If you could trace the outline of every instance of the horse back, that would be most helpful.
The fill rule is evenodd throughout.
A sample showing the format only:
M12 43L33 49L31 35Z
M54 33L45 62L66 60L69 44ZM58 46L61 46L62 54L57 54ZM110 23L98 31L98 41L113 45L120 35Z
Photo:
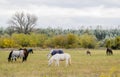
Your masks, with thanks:
M59 49L54 49L56 50L52 50L51 55L54 55L58 53L59 54L63 54L64 53L63 50Z
M20 55L20 51L13 51L12 56L19 56Z
M60 54L63 54L64 53L63 50L59 49L61 50L58 50L59 55Z

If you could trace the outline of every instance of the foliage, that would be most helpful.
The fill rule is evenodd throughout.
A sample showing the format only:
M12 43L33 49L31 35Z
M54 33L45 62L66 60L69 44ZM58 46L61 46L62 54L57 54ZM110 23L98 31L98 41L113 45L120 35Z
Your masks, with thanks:
M29 46L29 40L28 36L30 35L26 35L21 33L22 34L13 34L12 37L15 41L16 43L24 47Z
M51 38L45 41L45 45L49 47L60 48L75 48L77 45L77 39L75 35L73 34L68 34L66 35L60 35L54 36Z
M109 39L106 39L105 41L105 45L106 47L110 47L114 49L120 49L120 36L117 36L117 37Z
M72 33L68 34L67 35L67 43L66 47L69 48L76 48L78 43L78 39L76 35L74 34L70 34Z
M56 48L87 48L104 47L110 47L114 49L120 49L120 33L119 28L117 29L113 29L107 30L108 29L103 29L100 27L95 28L97 29L92 29L86 28L88 29L82 29L82 28L77 30L69 29L63 29L59 28L55 29L51 28L42 29L38 28L34 29L34 32L29 32L29 34L21 33L17 33L13 31L14 28L12 27L10 27L5 29L1 28L0 27L1 32L0 34L1 44L0 42L1 47L14 47L18 46L23 47L41 47L45 48L49 47ZM7 43L10 45L6 45L4 45L3 40L6 39L10 41L11 40L13 40L15 44L13 45L11 45L9 44L11 43Z
M88 48L95 48L95 47L97 43L97 41L94 35L84 34L81 36L80 37L80 41L81 47Z
M9 38L5 38L4 37L0 38L0 47L3 48L18 47L19 47L19 45L15 43L14 39L7 37Z
M20 33L22 34L13 34L12 37L16 42L17 43L22 46L24 47L33 46L31 47L41 46L42 48L44 41L45 41L47 37L45 35L41 34L37 34L31 33L30 35L26 34L28 35L24 34Z

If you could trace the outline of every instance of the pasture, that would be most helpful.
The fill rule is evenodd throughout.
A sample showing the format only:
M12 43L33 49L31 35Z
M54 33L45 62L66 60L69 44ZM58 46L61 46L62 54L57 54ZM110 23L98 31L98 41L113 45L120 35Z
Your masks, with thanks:
M49 51L48 49L44 50L36 50L35 49L34 54L29 54L27 61L22 63L20 58L16 62L12 62L12 63L7 61L8 56L9 52L4 50L0 50L0 77L120 77L120 50L113 50L114 55L110 56L106 56L105 50L90 50L91 52L91 56L87 55L86 54L86 50L84 49L64 49L63 48L64 52L71 54L72 64L71 66L66 67L65 65L65 61L61 62L59 67L55 67L54 64L52 66L48 67L48 64L47 55Z

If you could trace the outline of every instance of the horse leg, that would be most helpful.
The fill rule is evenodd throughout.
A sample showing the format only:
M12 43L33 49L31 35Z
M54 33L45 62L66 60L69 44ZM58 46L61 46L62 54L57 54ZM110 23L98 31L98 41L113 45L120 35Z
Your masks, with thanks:
M16 58L13 59L16 61Z
M71 65L71 58L69 58L69 65Z
M110 52L106 51L106 55L109 55L109 53Z
M49 60L48 65L49 66L54 62L51 60Z
M23 63L25 61L25 57L23 57L22 60Z
M68 64L71 65L71 59L69 58L67 59L66 60L66 67Z
M59 60L56 61L56 66L59 66Z
M16 61L16 57L14 55L12 58L12 61Z
M91 56L91 53L88 54Z
M113 52L111 50L111 55L113 55Z
M68 60L70 59L66 59L66 67L68 65L69 61Z

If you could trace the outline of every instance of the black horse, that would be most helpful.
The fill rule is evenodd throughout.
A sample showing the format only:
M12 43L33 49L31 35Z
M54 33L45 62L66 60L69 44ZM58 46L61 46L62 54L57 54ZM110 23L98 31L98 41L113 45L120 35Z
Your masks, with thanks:
M106 54L107 55L113 55L113 53L112 49L108 48L107 47Z

